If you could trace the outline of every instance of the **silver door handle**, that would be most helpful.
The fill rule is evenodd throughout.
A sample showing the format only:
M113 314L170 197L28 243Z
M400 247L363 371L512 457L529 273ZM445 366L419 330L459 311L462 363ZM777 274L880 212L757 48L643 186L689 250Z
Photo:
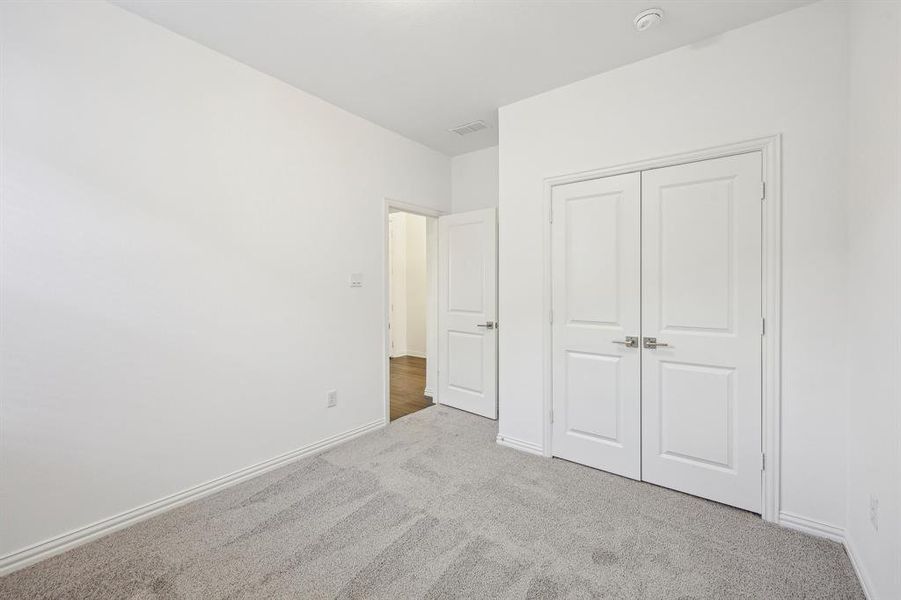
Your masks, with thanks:
M647 349L655 349L659 347L667 347L671 346L668 343L658 342L655 337L643 337L643 347Z
M639 344L638 337L634 336L626 336L624 340L613 340L612 343L624 345L625 347L632 348L637 348Z
M491 329L495 329L496 327L496 323L492 321L487 321L486 323L482 324L477 324L477 327Z

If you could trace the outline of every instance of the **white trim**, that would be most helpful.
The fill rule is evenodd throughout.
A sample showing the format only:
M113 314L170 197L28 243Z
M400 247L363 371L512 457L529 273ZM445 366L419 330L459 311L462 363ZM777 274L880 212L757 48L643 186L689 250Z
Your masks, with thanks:
M762 451L767 455L766 468L762 477L762 518L770 522L779 522L781 469L781 358L782 252L781 133L772 136L598 169L545 178L542 215L549 216L551 208L551 194L554 186L627 173L689 163L758 151L762 154L762 177L766 187L763 245L763 308L767 326L763 347ZM549 319L545 317L542 328L543 346L542 367L544 375L543 408L544 424L542 434L543 456L552 457L552 426L550 418L552 403L552 327ZM549 315L552 309L551 238L551 226L549 218L542 229L544 315Z
M782 511L779 515L778 524L784 527L805 533L813 536L827 539L841 543L845 543L845 539L844 530L839 527L791 513Z
M0 558L0 577L7 574L89 542L179 506L183 505L295 461L326 450L332 447L384 426L384 421L379 419L350 430L329 437L265 461L253 465L138 507L18 551Z
M405 350L399 350L389 356L391 358L414 357L419 358L426 359L427 355L423 352L412 351L404 349Z
M384 201L383 226L383 262L383 314L384 318L383 329L383 406L384 410L383 419L385 424L390 423L390 361L391 355L389 322L390 316L390 277L389 254L389 214L393 211L400 211L436 219L448 213L436 209L412 204L386 197ZM438 396L432 395L433 403L438 404ZM437 353L431 360L437 361ZM437 297L433 299L437 305Z
M810 535L841 543L844 548L867 600L876 600L874 589L862 562L859 558L854 544L843 528L784 511L779 514L778 525Z
M386 212L393 210L429 217L435 218L449 214L441 210L409 203L389 198L385 198L385 202Z
M873 585L861 561L858 557L855 544L852 542L850 537L846 537L844 541L845 549L865 596L869 600L876 600L876 597Z
M429 397L433 399L433 403L434 401L434 391L432 388L426 387L424 390L424 395Z
M543 448L537 444L505 436L499 434L496 439L497 444L518 450L524 452L540 456L544 456Z

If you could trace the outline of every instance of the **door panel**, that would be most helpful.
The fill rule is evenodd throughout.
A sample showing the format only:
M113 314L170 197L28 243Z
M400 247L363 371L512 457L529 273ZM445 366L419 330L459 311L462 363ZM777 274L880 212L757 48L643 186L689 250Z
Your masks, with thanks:
M640 476L640 350L619 344L627 336L638 336L640 329L640 241L640 175L635 173L554 187L553 193L552 255L554 316L553 325L553 455L636 479Z
M447 386L452 389L478 394L483 394L483 374L485 335L451 330L448 333L447 343L448 353Z
M660 360L660 422L658 428L661 435L660 444L661 455L678 458L685 461L730 468L733 462L733 446L735 441L734 420L734 387L731 380L735 369L673 363Z
M439 336L438 398L441 403L493 419L497 419L496 370L497 358L496 307L496 213L493 208L439 217Z
M762 316L761 263L762 247L761 154L753 153L642 172L642 337L656 338L659 347L642 349L642 476L644 480L756 512L761 511L761 350Z
M588 325L616 325L620 320L618 294L609 292L617 288L620 234L617 213L622 199L618 193L574 198L566 202L563 216L566 239L564 250L566 285L566 318L568 322Z
M659 236L660 292L658 300L660 325L662 329L672 329L729 332L731 323L733 282L733 197L731 179L678 184L660 191L654 208L659 212Z
M574 435L621 445L620 426L620 404L617 392L620 385L621 358L588 353L567 351L565 355L565 364L567 400L563 417L568 435Z

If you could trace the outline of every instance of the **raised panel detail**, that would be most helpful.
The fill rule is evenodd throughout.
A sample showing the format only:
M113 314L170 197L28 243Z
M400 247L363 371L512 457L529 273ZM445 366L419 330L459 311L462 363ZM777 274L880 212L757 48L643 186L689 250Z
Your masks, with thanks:
M659 397L660 405L660 452L662 456L704 464L709 467L733 468L733 461L735 437L734 408L734 369L722 367L668 362L660 362Z
M616 444L620 443L620 422L621 414L619 386L621 357L580 352L568 351L565 358L566 378L566 431L568 435L582 435Z
M483 243L484 235L482 229L485 225L481 222L455 224L448 228L448 259L447 304L449 312L464 313L484 313L484 287Z
M661 329L732 332L734 289L733 259L734 255L733 183L730 178L689 183L660 188L660 290L661 296L659 304Z
M570 323L604 325L616 325L620 321L619 308L619 229L619 217L621 192L568 199L565 204L566 232L566 317Z
M460 391L479 395L483 393L482 384L484 380L483 373L483 354L484 350L482 334L450 330L447 335L448 379L448 387Z

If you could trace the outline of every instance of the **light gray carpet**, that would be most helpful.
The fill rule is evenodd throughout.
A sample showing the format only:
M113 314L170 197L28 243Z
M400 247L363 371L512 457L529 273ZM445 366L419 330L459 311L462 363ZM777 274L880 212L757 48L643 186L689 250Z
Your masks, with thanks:
M756 515L562 461L531 456L495 445L496 423L439 405L402 418L386 428L144 522L1 579L0 598L23 600L39 598L168 598L531 598L714 599L864 598L842 546L765 524Z

